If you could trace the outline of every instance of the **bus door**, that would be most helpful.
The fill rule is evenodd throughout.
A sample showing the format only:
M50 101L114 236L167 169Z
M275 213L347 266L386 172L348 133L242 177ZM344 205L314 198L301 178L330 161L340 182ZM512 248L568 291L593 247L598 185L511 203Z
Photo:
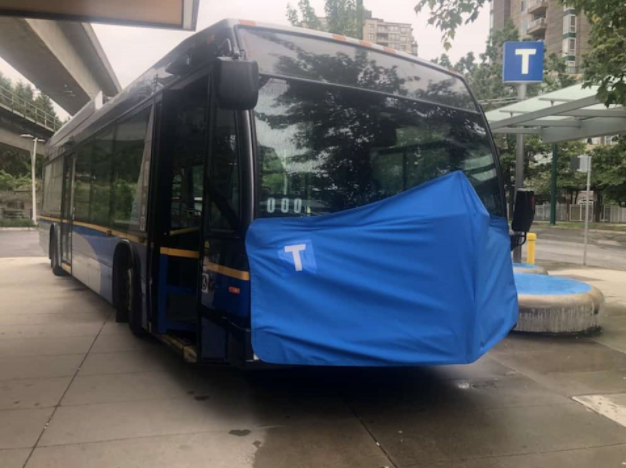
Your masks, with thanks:
M160 105L156 168L155 194L151 211L155 214L153 222L154 244L151 254L153 286L153 332L161 334L173 330L195 333L198 321L197 304L197 289L199 274L200 242L203 205L204 166L207 142L208 80L206 76L165 92Z
M61 210L61 262L71 266L72 262L72 233L73 211L73 185L75 160L74 155L67 155L64 160L63 185L62 194L63 194Z

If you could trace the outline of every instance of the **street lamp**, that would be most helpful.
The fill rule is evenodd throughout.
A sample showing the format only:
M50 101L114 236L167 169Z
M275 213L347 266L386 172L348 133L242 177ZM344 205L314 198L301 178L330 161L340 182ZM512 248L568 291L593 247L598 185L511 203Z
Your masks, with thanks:
M29 139L33 141L33 149L31 155L31 174L32 196L32 220L35 225L37 223L36 194L36 178L35 174L36 166L37 142L45 142L45 140L36 137L30 134L21 134L21 138Z

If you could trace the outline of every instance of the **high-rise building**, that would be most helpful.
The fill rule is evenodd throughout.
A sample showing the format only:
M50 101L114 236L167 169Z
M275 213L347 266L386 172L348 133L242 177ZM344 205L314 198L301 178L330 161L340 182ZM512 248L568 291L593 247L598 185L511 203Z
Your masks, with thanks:
M409 23L403 23L387 22L381 19L372 17L371 12L366 10L364 17L363 40L373 43L412 54L418 56L418 47L413 35L412 25Z
M517 28L521 38L544 41L546 54L555 54L565 57L569 73L581 73L582 57L591 50L589 43L590 24L584 14L579 15L572 9L563 5L557 0L492 0L490 10L490 26L491 30L503 29L509 18Z

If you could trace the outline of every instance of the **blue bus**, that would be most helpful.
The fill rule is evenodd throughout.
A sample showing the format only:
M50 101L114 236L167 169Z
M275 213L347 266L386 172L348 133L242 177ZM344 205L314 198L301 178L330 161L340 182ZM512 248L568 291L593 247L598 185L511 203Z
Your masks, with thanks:
M98 95L53 136L46 147L42 214L39 220L41 244L56 275L71 275L114 305L117 322L127 322L134 335L152 335L179 351L187 361L206 361L248 366L268 364L401 365L471 362L499 340L514 324L510 284L510 245L518 243L528 229L525 217L508 245L489 249L503 259L507 286L486 294L495 302L505 288L505 304L491 304L489 308L507 311L479 352L461 357L452 353L441 359L387 353L395 338L385 334L389 319L374 324L382 333L365 337L328 322L320 334L333 337L336 349L319 336L304 341L329 353L287 347L273 353L281 344L254 343L269 329L254 325L274 310L289 306L290 299L281 295L281 283L269 285L273 273L255 272L251 228L274 222L276 234L301 221L323 239L324 228L309 223L338 221L384 203L395 203L403 193L422 195L434 181L454 179L464 197L477 197L471 212L454 211L472 224L476 218L506 220L506 200L495 148L483 113L462 77L404 52L337 35L239 20L224 20L184 41L113 99ZM284 249L296 272L308 258L306 242ZM342 359L342 343L358 343L370 359ZM359 298L364 314L380 288L374 286L346 299ZM434 339L460 338L458 331L445 324L435 327ZM429 279L453 287L462 280L434 272ZM356 240L377 223L368 219L348 236ZM440 316L448 301L438 299L433 307L430 316ZM484 320L469 306L459 311L474 321ZM318 295L328 298L340 293L340 286ZM442 238L436 245L446 248L457 243ZM261 304L269 293L279 306ZM348 307L338 295L330 306ZM290 316L308 309L294 303ZM323 256L324 242L316 240L316 253ZM403 229L391 227L386 230L391 237ZM316 268L329 272L319 257ZM464 263L462 250L453 262ZM316 297L314 287L302 295ZM326 311L329 304L310 305ZM310 327L304 322L297 323L302 331ZM278 320L268 328L279 330ZM404 328L421 327L418 321ZM402 271L412 273L408 263Z

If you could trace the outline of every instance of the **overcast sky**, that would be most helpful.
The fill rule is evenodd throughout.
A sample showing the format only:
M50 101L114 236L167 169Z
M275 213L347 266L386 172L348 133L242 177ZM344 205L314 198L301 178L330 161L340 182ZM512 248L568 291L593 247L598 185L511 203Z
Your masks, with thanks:
M132 27L101 25L94 25L95 30L122 86L126 86L191 33L185 32ZM200 0L198 31L224 18L239 18L286 25L286 8L289 0ZM364 6L371 11L375 17L394 22L410 22L413 26L414 36L418 44L420 57L429 60L439 56L444 52L440 38L440 32L433 27L427 25L427 12L422 13L418 18L413 9L417 0L364 0ZM460 28L449 54L454 62L471 50L477 53L483 52L489 29L489 11L486 5L475 23ZM22 77L0 58L0 71L14 80L18 80ZM323 15L324 0L311 0L319 16ZM291 0L292 5L297 4L297 0Z

